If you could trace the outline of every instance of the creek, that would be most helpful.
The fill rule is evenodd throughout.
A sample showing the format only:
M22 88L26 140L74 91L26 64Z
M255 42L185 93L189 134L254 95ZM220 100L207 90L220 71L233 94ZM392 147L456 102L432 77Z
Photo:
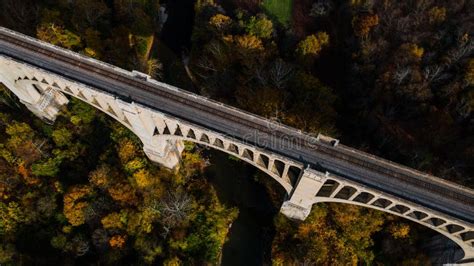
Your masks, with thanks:
M228 235L228 240L223 247L222 256L222 265L261 265L270 263L271 245L274 234L273 218L278 210L273 204L264 185L257 181L254 177L256 169L249 165L247 165L243 162L230 159L228 155L224 153L216 151L209 151L208 156L212 164L206 170L205 175L216 190L219 200L227 206L232 207L237 207L239 210L239 215L232 225Z

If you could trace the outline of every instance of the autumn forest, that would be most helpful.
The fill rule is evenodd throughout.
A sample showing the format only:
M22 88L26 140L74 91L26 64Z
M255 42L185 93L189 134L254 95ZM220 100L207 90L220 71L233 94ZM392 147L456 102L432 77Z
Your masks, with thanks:
M338 138L345 144L472 188L474 183L474 0L408 0L180 0L0 0L0 25L128 70L138 70L156 79L314 134L321 132ZM450 254L439 254L439 249L455 252L454 244L422 226L376 210L340 204L317 204L304 222L292 221L277 212L286 194L272 179L236 158L187 142L179 168L170 170L153 163L145 156L139 139L121 124L79 100L71 98L52 126L32 115L11 92L0 85L0 265L216 265L221 264L242 265L245 261L228 259L233 250L226 245L240 236L233 231L246 217L240 200L224 199L223 192L208 172L222 160L232 167L217 171L223 180L245 179L261 189L259 193L268 200L268 212L262 212L252 201L249 206L257 220L265 220L254 235L260 249L246 265L425 265L437 264ZM246 242L236 246L246 249Z

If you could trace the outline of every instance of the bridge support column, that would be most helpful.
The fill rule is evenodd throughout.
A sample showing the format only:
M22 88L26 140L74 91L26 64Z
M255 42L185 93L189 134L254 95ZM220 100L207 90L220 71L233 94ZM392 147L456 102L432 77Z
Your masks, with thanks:
M0 81L19 98L20 102L26 106L31 112L44 121L49 124L52 124L55 120L61 107L67 104L69 101L63 93L46 84L34 83L28 80L18 80L14 82L5 81L0 78Z
M181 159L181 154L184 149L184 144L182 141L172 140L162 140L160 141L153 141L150 143L144 143L144 151L147 156L150 160L159 164L167 168L172 169L176 167L180 163Z
M45 87L43 90L41 95L38 100L33 102L29 102L21 101L31 112L44 121L51 124L55 121L58 115L60 108L68 103L70 101L62 93L50 87ZM38 88L41 86L35 86Z
M143 148L145 153L150 160L163 166L172 169L176 167L181 160L181 154L184 149L184 145L182 141L170 139L167 138L155 133L155 124L149 112L133 103L127 103L118 99L117 103L122 111L128 123L131 130L139 137L143 144Z
M309 167L304 170L291 194L290 199L284 202L280 210L280 212L289 218L304 221L310 213L314 203L314 198L316 194L320 189L323 185L326 179L326 175L318 171L311 169Z
M12 63L11 61L4 57L0 57L0 82L4 84L7 88L15 94L25 106L37 116L48 123L53 123L59 112L60 107L68 103L68 99L59 91L53 88L47 83L30 80L26 78L21 79L16 79L17 76L26 77L26 70Z

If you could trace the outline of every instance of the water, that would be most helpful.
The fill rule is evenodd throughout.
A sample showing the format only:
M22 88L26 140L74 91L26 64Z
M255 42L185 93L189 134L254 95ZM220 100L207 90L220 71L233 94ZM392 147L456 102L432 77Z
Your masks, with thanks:
M217 151L209 151L209 155L212 164L206 170L205 175L214 187L221 202L228 206L237 207L239 210L239 215L233 224L229 232L228 239L223 248L222 259L222 265L255 265L270 264L271 244L274 234L273 218L278 210L274 206L264 186L255 180L254 176L256 169L242 162L235 161L228 158L228 155Z
M194 21L194 0L175 0L171 1L162 1L162 4L166 4L166 9L168 14L168 18L162 29L161 38L164 42L175 54L180 56L182 51L189 51L191 44L191 38Z

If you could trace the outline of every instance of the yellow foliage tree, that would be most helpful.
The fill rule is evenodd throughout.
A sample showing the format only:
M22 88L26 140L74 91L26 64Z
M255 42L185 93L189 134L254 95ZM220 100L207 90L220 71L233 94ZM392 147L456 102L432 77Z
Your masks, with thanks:
M436 6L434 7L430 9L428 14L430 23L440 23L446 20L446 8Z
M293 255L295 253L304 258L309 264L334 265L346 265L369 264L375 258L370 248L373 243L371 238L372 234L380 230L384 222L383 213L350 205L336 204L329 206L321 204L314 206L310 216L303 222L299 224L292 224L287 218L279 216L276 223L277 228L285 228L285 232L280 232L275 236L273 254L275 254L275 262L284 265L298 264ZM295 247L289 246L285 243L300 243Z
M163 264L165 266L179 266L183 264L181 260L177 257L173 257L171 258L170 258L164 261Z
M323 32L319 32L315 34L313 34L308 36L298 44L296 51L299 56L303 58L308 57L313 58L319 55L323 48L328 46L329 44L329 36L327 33Z
M127 231L129 235L136 235L146 233L150 233L153 228L153 224L157 219L159 215L157 212L149 208L145 208L142 212L131 212L128 214Z
M109 229L113 228L117 229L121 229L125 226L124 225L121 220L121 215L118 213L114 212L112 213L111 213L101 219L101 222L104 228L105 229Z
M389 230L392 236L396 239L406 238L409 236L410 230L410 226L407 224L399 223L401 224L392 224L389 228Z
M89 176L89 182L98 187L104 189L108 187L110 183L110 177L109 179L110 172L110 168L107 164L103 164L95 170L90 173Z
M418 44L410 43L406 43L401 46L401 50L406 54L406 53L413 58L417 60L422 58L422 57L424 53L424 48L417 45Z
M263 44L261 40L257 37L252 35L244 35L242 36L235 36L233 39L238 48L244 49L247 50L252 50L259 51L264 50Z
M22 207L16 202L13 201L7 204L0 202L0 235L3 236L14 232L19 224L25 221L25 216L22 211Z
M213 16L212 16L209 21L209 24L219 30L220 30L224 29L230 25L232 21L231 18L222 14L217 14Z
M122 163L126 163L135 157L137 154L138 149L132 141L128 139L121 139L118 146L118 154L120 159Z
M118 183L108 188L108 191L110 195L114 200L122 203L125 204L135 205L137 202L138 198L137 198L135 189L129 184L127 183Z
M37 30L37 35L38 39L45 41L54 45L60 46L69 49L78 48L81 44L81 40L79 36L73 33L68 30L64 29L64 27L56 25L52 23L47 23L39 26Z
M142 188L149 187L153 182L153 181L150 176L150 174L147 170L143 169L141 169L139 170L133 174L133 178L134 178L138 186L138 187Z
M74 186L69 192L64 195L64 207L63 212L66 218L71 225L76 226L82 225L85 221L85 211L89 204L85 200L86 197L91 195L93 191L91 187L87 186Z

